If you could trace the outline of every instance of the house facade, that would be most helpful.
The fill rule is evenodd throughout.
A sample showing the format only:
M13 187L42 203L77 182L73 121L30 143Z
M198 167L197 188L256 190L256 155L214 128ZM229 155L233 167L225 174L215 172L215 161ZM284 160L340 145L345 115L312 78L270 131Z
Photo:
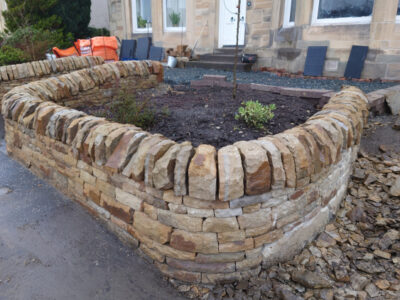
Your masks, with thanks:
M89 25L90 27L99 28L103 28L110 29L110 22L108 6L108 0L92 0L91 7L91 20Z
M239 41L247 53L254 53L258 55L257 67L270 67L287 70L294 73L303 70L308 46L328 46L327 58L324 69L324 76L343 76L352 45L362 45L370 48L362 76L364 78L400 79L400 0L252 0L248 1L242 0L241 8ZM231 46L236 42L237 0L108 0L110 15L110 32L122 39L130 39L145 35L152 36L154 45L169 48L183 43L193 48L196 44L195 54L211 53L216 49L226 46Z

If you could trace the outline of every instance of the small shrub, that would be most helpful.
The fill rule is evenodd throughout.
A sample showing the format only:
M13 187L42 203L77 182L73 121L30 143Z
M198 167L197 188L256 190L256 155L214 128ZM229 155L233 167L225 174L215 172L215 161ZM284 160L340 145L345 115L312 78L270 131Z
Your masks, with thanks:
M88 33L90 37L103 36L110 36L110 31L106 28L99 28L89 27L88 29Z
M275 104L265 105L262 104L257 101L246 101L248 102L243 102L241 107L239 107L238 111L235 116L235 119L243 121L250 127L254 127L260 129L264 129L264 125L275 117L273 112L276 108Z
M0 48L0 66L9 65L23 63L28 61L28 58L25 52L20 49L9 46L4 46Z
M151 107L149 103L150 97L142 102L136 101L135 95L130 95L125 93L121 93L118 99L111 105L111 109L112 117L113 121L124 124L132 124L141 128L146 129L150 127L154 124L155 118L155 114Z

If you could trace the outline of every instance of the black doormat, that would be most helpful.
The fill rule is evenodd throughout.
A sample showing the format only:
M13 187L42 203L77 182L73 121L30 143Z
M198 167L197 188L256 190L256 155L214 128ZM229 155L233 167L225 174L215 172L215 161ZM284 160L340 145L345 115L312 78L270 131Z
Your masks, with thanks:
M327 46L310 46L308 49L305 65L304 71L304 75L307 76L314 76L318 77L323 75L323 70L325 62L326 54L327 50Z
M358 79L362 77L361 76L364 66L365 61L369 50L368 46L353 46L350 55L346 68L344 76L348 79L354 78Z

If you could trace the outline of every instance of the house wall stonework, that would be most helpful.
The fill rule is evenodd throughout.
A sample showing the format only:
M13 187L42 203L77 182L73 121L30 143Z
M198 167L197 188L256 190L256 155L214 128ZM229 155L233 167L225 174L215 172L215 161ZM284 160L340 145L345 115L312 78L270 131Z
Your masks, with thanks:
M16 87L5 95L2 102L2 113L5 119L7 152L29 168L32 172L49 181L60 190L79 202L110 225L120 236L134 245L151 260L164 275L185 281L208 284L238 280L257 275L262 266L285 260L300 250L321 231L338 208L347 191L347 185L358 150L363 128L368 116L368 100L359 89L349 87L334 95L323 109L302 125L273 136L268 136L252 141L242 141L218 150L209 145L192 146L190 142L177 143L158 134L152 134L132 125L115 123L77 111L74 107L102 104L113 99L121 89L133 94L137 89L154 87L164 78L161 63L148 61L128 61L97 66Z
M345 24L317 25L312 23L313 0L302 0L301 5L297 5L296 12L295 27L283 28L283 18L285 6L285 0L252 0L251 6L247 7L246 22L245 52L258 54L259 59L255 67L272 67L287 70L294 73L303 70L308 46L319 45L328 46L327 61L324 71L324 76L331 76L342 77L347 63L352 45L361 45L370 47L362 78L400 79L400 23L396 21L396 14L399 0L375 0L372 19L369 24L359 24L353 23ZM212 53L218 47L219 9L222 0L199 0L187 1L187 27L185 33L165 32L163 25L162 1L152 0L153 28L153 38L154 44L167 48L183 43L193 47L198 40L196 54ZM131 0L109 0L111 7L111 32L122 38L135 38L140 35L132 34Z

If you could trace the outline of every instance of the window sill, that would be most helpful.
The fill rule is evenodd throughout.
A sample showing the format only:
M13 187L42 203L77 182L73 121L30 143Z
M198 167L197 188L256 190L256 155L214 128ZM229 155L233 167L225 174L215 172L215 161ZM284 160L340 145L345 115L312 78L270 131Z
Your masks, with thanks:
M186 27L166 27L168 28L164 28L164 32L169 33L177 33L186 32Z
M151 28L149 29L142 29L144 30L138 29L134 29L132 33L135 34L141 34L152 33L152 29Z
M282 28L287 29L285 28L290 28L295 27L295 22L289 22L291 23L284 24L283 23Z
M366 25L371 23L371 17L360 17L356 18L346 18L326 19L318 19L313 21L311 25L314 26L320 26L341 25Z

